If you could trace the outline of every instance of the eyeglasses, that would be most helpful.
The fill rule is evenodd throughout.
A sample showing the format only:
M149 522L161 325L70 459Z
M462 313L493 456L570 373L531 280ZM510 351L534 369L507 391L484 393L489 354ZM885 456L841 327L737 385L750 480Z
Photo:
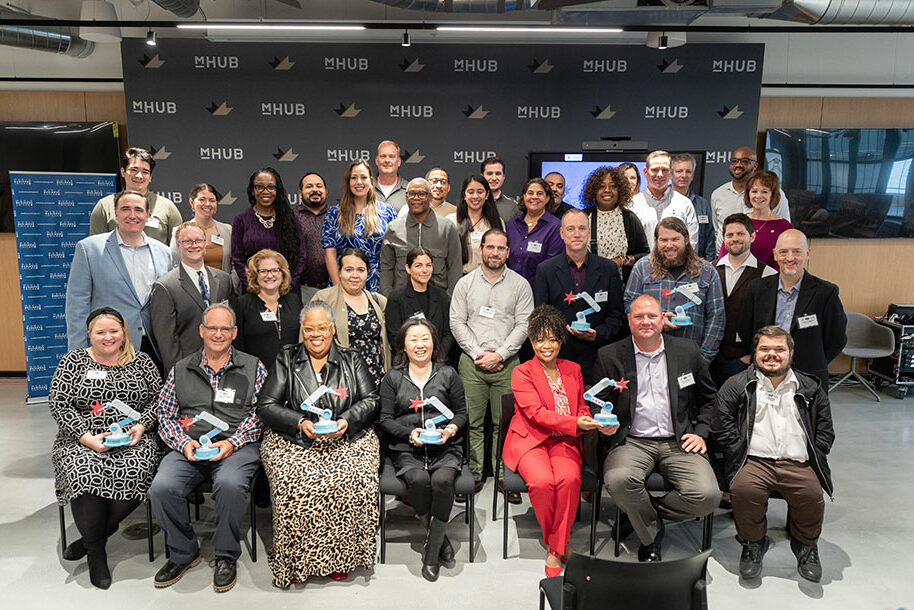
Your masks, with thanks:
M256 184L252 187L254 192L258 193L267 192L276 192L277 186L273 184L267 185L262 185Z
M151 175L151 171L149 169L137 167L129 167L125 169L125 173L132 174L141 174L145 176Z
M201 245L205 244L206 240L204 239L186 239L178 242L184 246L194 246Z
M303 336L304 335L325 335L331 330L332 326L331 324L321 324L315 327L311 326L301 326Z
M444 178L436 178L432 179L429 179L429 183L433 185L446 185L449 183L448 179Z
M740 165L744 167L748 167L757 161L751 158L738 158L734 157L729 160L729 165Z
M281 274L282 270L279 268L272 268L268 269L260 269L257 271L259 275L263 276Z
M203 328L210 332L214 334L219 333L230 333L234 330L235 326L228 327L220 326L210 326L203 324Z
M429 191L406 191L406 197L413 198L419 198L424 197L429 195Z

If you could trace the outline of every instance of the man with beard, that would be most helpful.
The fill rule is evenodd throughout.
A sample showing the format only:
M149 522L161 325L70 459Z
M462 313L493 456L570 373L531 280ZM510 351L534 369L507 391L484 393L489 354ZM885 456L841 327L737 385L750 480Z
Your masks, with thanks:
M689 241L689 232L685 224L678 218L668 217L660 220L654 230L655 242L651 254L638 260L633 267L624 295L627 310L635 298L643 294L651 295L660 302L664 310L663 331L674 336L689 338L698 343L706 363L710 363L716 355L724 332L725 310L720 281L712 265L697 256ZM677 306L689 307L683 311L691 320L691 324L680 326L671 321Z
M753 222L744 212L727 216L723 224L725 253L716 263L724 297L726 320L723 337L718 353L710 367L712 377L718 389L731 376L745 369L749 362L749 356L745 355L745 349L742 343L747 340L740 337L738 333L739 318L751 282L756 279L778 274L773 268L759 263L749 249L756 236Z
M740 317L738 332L741 337L752 337L761 327L775 324L790 333L797 346L793 362L796 369L818 378L824 388L828 388L828 364L839 354L847 342L846 331L847 321L837 286L810 274L804 270L810 254L807 238L800 230L790 229L779 236L774 249L774 257L780 268L778 275L755 280L750 285Z
M725 218L732 214L746 211L746 207L743 194L749 178L758 167L757 156L754 150L748 147L740 147L734 151L729 161L729 170L732 180L722 185L713 191L711 195L712 222L716 237L716 248L719 252L723 241L722 230L722 224ZM777 215L789 221L791 220L787 197L781 189L779 201L773 212Z
M572 209L579 209L564 200L566 187L566 183L564 175L558 172L552 172L545 175L543 178L548 185L553 195L554 211L548 210L560 220L566 212Z
M321 231L325 214L328 208L326 183L322 176L316 172L308 172L301 177L299 190L301 205L295 209L305 240L305 254L304 267L301 277L301 294L303 303L307 303L316 291L328 286L329 279L323 249L321 245Z
M516 272L506 267L509 251L507 234L501 229L491 228L483 234L480 246L482 261L479 267L461 278L455 286L451 300L449 314L451 330L462 351L458 368L464 384L469 421L470 467L478 492L483 484L485 440L484 423L487 405L493 422L491 437L493 449L491 459L493 473L498 474L494 448L497 442L502 395L511 393L511 373L520 360L516 355L526 338L528 319L534 307L533 295L528 281ZM508 494L509 502L520 503L520 497L515 491Z
M835 438L827 392L815 379L791 368L794 351L794 338L779 326L766 326L759 329L753 340L754 363L745 371L730 378L719 391L714 417L713 436L725 448L727 477L729 481L734 520L738 537L743 545L739 568L741 577L748 579L760 576L763 557L769 546L766 517L768 499L774 491L779 493L788 503L788 529L791 549L797 558L799 575L813 582L819 582L822 572L817 546L824 518L823 490L831 497L834 491L826 458Z

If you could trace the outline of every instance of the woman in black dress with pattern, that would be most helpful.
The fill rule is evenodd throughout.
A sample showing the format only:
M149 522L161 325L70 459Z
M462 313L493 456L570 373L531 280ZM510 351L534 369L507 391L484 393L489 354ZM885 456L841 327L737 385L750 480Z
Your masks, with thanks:
M49 395L50 410L59 427L52 451L57 500L61 504L70 503L75 523L82 537L68 546L63 554L65 559L76 560L88 554L89 576L93 586L107 590L111 583L106 554L106 541L117 529L120 522L144 500L160 458L153 431L157 422L156 402L162 383L157 368L147 354L135 352L122 315L114 309L105 307L92 311L87 321L90 347L69 352L61 360L52 379ZM126 446L109 448L103 442L111 434L108 428L126 417L108 404L116 398L141 414L141 419L123 427L131 442Z

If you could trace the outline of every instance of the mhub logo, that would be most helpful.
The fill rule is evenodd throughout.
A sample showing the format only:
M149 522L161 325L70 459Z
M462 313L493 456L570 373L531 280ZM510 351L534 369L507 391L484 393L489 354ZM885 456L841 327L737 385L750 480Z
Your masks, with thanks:
M485 110L482 104L474 108L472 105L468 105L466 110L462 111L465 117L469 119L482 119L486 117L489 111Z
M718 111L718 115L725 120L734 120L739 118L745 113L739 109L739 105L736 105L731 108L725 105L724 104L722 110Z
M194 69L205 69L209 70L222 69L235 70L239 68L239 57L231 55L199 55L194 57Z
M167 159L171 156L171 152L166 150L164 145L158 148L149 145L148 149L153 158L158 161Z
M398 64L402 71L406 73L417 73L421 71L425 66L425 64L420 63L419 59L410 60L405 57L402 63Z
M200 147L199 152L200 160L212 160L235 161L239 161L244 159L244 152L242 148L238 147Z
M557 119L561 118L561 108L558 106L517 106L517 119Z
M271 67L275 70L280 71L290 70L295 64L295 62L290 60L290 56L286 56L280 60L279 56L274 56L272 61L268 62Z
M429 105L418 105L410 104L402 105L391 104L389 107L389 114L390 118L433 118L434 114L433 106Z
M710 163L714 164L719 163L728 164L731 152L727 151L706 151L706 163Z
M327 149L326 161L331 162L345 162L347 163L359 160L369 161L371 158L371 154L369 150L349 149Z
M644 119L684 119L688 118L689 110L688 106L674 106L664 105L662 106L645 106L644 115Z
M144 68L149 69L156 69L160 68L165 62L165 60L162 60L158 54L151 57L144 54L142 58L138 61Z
M348 107L341 103L334 111L342 118L353 118L357 116L361 111L354 103L349 105Z
M671 62L665 59L664 59L661 64L657 65L658 70L664 73L677 73L682 70L684 66L679 63L677 58Z
M286 150L284 150L277 146L277 151L271 155L278 161L283 162L290 162L294 161L298 158L299 154L294 152L291 147Z
M297 102L285 103L287 102L263 102L261 105L261 116L268 116L282 117L291 116L305 116L305 104Z
M623 59L591 59L583 61L583 73L604 73L627 72L627 60Z
M461 150L457 151L453 151L453 163L470 164L477 164L481 163L488 158L496 155L495 151L467 150Z
M617 113L612 110L610 105L608 105L604 108L602 108L598 105L596 105L593 111L589 112L595 119L602 120L610 119Z
M166 192L168 191L159 191L159 194L169 199L176 204L182 203L183 199L183 194L178 191Z
M454 72L484 72L493 73L498 71L498 61L495 59L454 59Z
M135 100L131 102L131 111L136 114L176 114L177 110L176 102L168 100L159 101L153 100Z
M425 155L422 155L418 149L413 152L404 149L401 157L404 163L410 164L414 164L421 163L425 159Z
M548 58L541 62L535 58L534 58L533 62L528 65L528 69L535 74L539 74L548 73L552 71L554 67L550 62Z
M332 71L367 71L369 66L368 58L364 57L324 57L324 69Z
M757 61L753 59L725 59L721 60L712 60L712 72L717 73L751 73L756 71L758 67Z
M222 102L222 104L218 105L214 102L210 102L212 103L206 107L207 111L214 116L227 116L233 109L232 107L228 107L226 102Z

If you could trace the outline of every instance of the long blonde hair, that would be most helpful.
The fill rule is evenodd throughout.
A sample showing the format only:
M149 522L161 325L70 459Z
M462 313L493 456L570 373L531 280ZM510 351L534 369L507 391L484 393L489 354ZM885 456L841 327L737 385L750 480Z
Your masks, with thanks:
M353 169L360 165L365 167L369 176L369 187L364 214L364 228L363 235L368 236L372 235L377 231L378 223L378 217L376 201L376 195L373 183L373 176L369 164L363 160L357 160L350 163L344 175L343 185L339 208L338 226L341 235L353 235L355 231L356 219L355 199L350 188L350 180Z
M124 338L119 350L118 360L117 361L119 366L123 366L133 361L136 357L136 352L124 319L118 311L108 307L91 312L87 327L87 331L90 336L93 328L99 319L103 318L109 318L115 321L120 325Z

